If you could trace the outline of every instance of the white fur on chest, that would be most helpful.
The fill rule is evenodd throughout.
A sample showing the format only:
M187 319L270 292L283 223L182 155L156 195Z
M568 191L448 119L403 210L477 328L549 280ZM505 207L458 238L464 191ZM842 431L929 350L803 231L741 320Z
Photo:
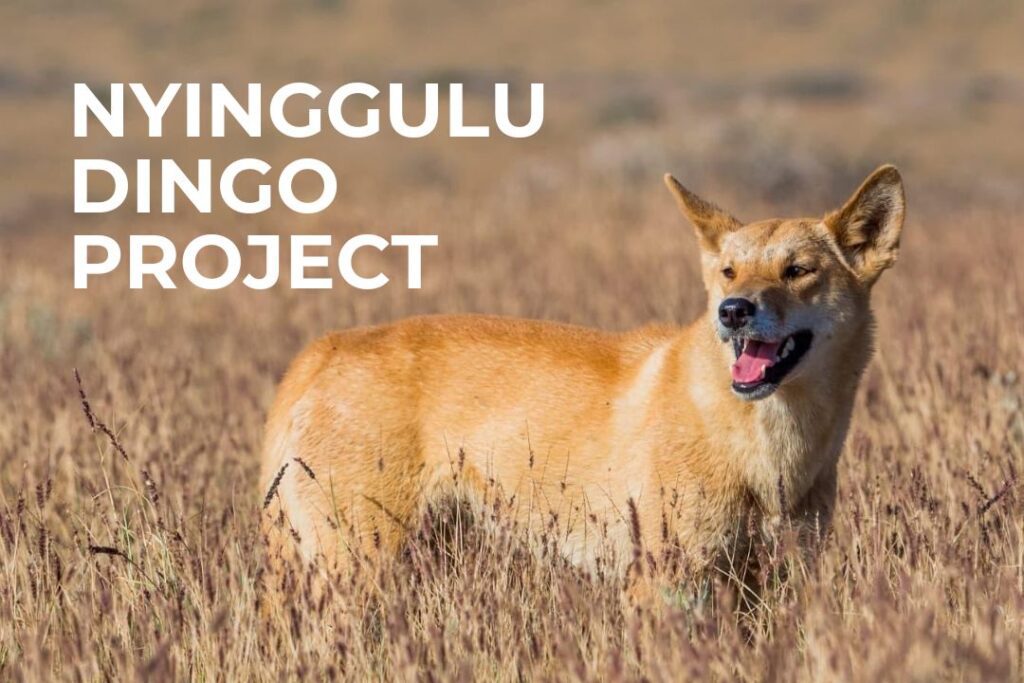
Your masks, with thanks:
M805 496L821 472L836 461L845 438L848 420L836 415L834 410L804 404L798 408L776 395L759 405L754 438L747 456L746 474L750 488L757 496L764 509L775 514L791 509Z

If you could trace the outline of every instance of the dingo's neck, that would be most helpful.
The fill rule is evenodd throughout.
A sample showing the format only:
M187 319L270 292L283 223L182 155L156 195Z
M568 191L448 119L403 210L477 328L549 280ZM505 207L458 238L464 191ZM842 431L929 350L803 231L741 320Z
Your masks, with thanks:
M681 384L671 392L688 397L693 407L701 416L709 459L721 459L715 468L728 467L735 488L753 495L761 509L771 515L794 509L821 473L835 464L845 439L859 378L870 352L870 338L864 338L858 345L862 352L849 349L835 369L815 378L802 377L797 381L784 385L769 398L751 402L743 400L732 392L726 357L707 317L703 316L682 334L680 349L689 348L679 359L684 369L674 380Z

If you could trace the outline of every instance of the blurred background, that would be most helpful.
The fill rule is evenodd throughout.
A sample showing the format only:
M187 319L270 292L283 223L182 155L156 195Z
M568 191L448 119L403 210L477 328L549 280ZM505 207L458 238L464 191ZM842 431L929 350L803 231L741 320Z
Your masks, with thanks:
M816 209L843 196L868 170L885 161L897 162L909 177L913 203L1020 202L1024 172L1024 70L1024 7L1012 0L906 0L826 3L786 0L766 6L746 2L486 1L273 0L149 3L121 0L7 0L0 11L7 34L0 49L0 116L2 120L0 224L5 232L69 227L70 159L87 154L129 160L142 156L235 158L246 153L280 163L305 154L317 155L336 167L342 190L338 210L360 197L417 191L442 193L450 199L475 193L502 195L516 202L543 201L549 193L572 193L591 183L647 188L669 169L697 188L751 201ZM223 82L242 93L246 82L263 82L266 92L288 81L311 81L328 92L345 81L402 82L414 94L424 82L464 82L480 116L489 116L494 81L513 83L513 100L524 104L529 81L546 83L546 121L541 133L531 140L450 140L441 132L416 142L386 134L356 142L328 132L303 143L271 134L252 141L235 128L223 141L185 139L180 125L160 140L148 140L137 122L122 141L95 132L87 141L71 138L71 83L79 81L95 85L139 80L158 93L168 82ZM420 218L423 223L448 223L442 215Z

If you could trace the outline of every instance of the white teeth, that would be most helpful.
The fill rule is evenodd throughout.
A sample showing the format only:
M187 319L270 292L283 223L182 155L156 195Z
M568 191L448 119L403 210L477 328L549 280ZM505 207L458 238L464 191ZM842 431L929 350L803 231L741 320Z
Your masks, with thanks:
M795 347L795 343L794 338L790 337L783 346L779 354L779 359L784 359L792 352Z
M759 379L761 380L765 379L766 373L766 367L762 366L760 369Z

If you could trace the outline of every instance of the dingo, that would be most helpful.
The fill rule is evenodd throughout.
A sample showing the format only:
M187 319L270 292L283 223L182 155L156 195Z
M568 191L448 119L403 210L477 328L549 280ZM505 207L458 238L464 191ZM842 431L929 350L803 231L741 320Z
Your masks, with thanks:
M652 327L619 334L553 323L479 316L420 317L388 325L337 332L315 342L295 359L283 380L268 419L261 477L266 510L264 527L273 557L294 557L344 568L354 553L396 552L423 505L443 494L480 495L493 485L523 521L557 524L565 555L576 563L589 564L609 543L618 558L630 559L636 541L651 550L670 542L693 559L736 539L752 514L760 520L783 517L819 531L829 520L836 489L836 468L859 380L873 349L869 294L879 275L896 261L904 215L904 193L898 170L888 165L873 172L843 207L819 219L766 220L745 225L666 175L666 183L698 234L708 311L688 328Z

